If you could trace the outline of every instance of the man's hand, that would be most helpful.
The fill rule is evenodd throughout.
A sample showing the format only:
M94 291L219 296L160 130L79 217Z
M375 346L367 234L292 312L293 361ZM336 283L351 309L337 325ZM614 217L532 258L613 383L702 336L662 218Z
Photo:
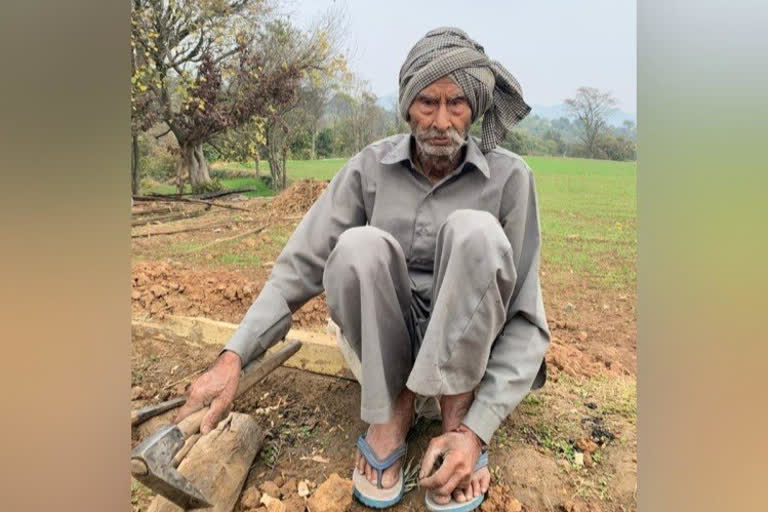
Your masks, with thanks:
M177 415L174 421L177 423L193 412L198 411L210 403L210 408L202 420L200 428L201 434L206 434L213 429L228 411L233 403L239 380L241 369L241 359L237 353L230 351L225 351L218 358L213 367L193 382L188 389L186 402Z
M459 486L465 486L469 483L475 464L481 454L482 441L472 432L467 429L462 432L449 432L432 439L422 461L419 484L423 487L430 489L437 495L448 496ZM433 472L433 466L441 455L443 459L442 464Z

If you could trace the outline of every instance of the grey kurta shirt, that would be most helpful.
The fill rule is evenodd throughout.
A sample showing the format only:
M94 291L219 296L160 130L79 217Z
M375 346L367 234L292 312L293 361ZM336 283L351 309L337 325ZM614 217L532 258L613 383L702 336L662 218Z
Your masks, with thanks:
M485 373L464 423L487 442L500 423L528 393L534 382L543 379L542 361L549 342L549 337L538 275L540 239L536 194L531 170L518 155L498 147L483 155L476 140L469 137L465 159L455 171L434 185L412 165L410 135L396 135L371 144L351 159L334 177L326 190L303 218L276 261L268 281L225 348L239 354L245 364L285 336L290 327L292 312L323 291L322 280L325 263L342 232L352 227L369 224L391 233L402 247L415 293L425 296L430 294L437 232L450 213L458 209L486 210L498 219L511 245L517 279L505 326L494 343Z

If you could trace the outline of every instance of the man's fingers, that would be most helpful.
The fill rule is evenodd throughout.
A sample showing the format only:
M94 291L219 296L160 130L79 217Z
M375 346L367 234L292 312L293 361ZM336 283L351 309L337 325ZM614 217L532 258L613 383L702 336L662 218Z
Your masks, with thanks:
M463 458L459 453L453 452L447 455L439 469L431 476L420 481L420 485L424 487L433 489L440 494L447 495L451 493L459 484L465 485L469 483L471 476L471 472L466 470L463 464ZM449 486L450 490L446 490Z
M419 477L422 480L428 478L432 472L434 464L442 453L443 448L443 444L439 438L434 438L429 444L422 461Z
M225 397L219 396L212 402L209 410L205 415L201 423L200 429L200 433L204 435L213 430L231 406L231 401Z
M419 484L423 487L431 489L436 489L445 485L450 479L455 472L455 463L446 458L438 469L433 474L422 479ZM451 492L440 492L439 494L447 495Z
M179 410L173 422L177 424L181 421L186 417L202 408L204 406L203 401L189 397Z
M459 485L462 481L463 477L461 475L454 473L445 484L435 490L438 494L447 495L451 495L453 492Z

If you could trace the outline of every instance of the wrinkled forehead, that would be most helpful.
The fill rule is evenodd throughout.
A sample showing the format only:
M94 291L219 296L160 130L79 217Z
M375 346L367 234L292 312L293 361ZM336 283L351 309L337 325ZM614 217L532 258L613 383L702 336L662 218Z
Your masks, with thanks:
M448 97L465 96L464 92L457 82L449 76L445 76L433 82L419 91L416 97L420 96L441 97Z

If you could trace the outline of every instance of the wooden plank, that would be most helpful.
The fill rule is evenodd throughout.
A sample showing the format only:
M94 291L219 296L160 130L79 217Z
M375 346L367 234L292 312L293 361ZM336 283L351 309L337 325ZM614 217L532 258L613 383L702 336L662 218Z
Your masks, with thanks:
M171 341L181 341L197 345L225 345L229 340L238 326L232 323L217 321L202 317L189 317L169 314L164 320L134 318L132 322L133 335ZM297 340L302 342L302 348L284 364L284 366L336 377L355 380L338 345L335 335L324 332L318 332L295 329L291 329L286 336L286 340ZM269 349L268 353L272 353L280 349L285 344L279 343Z

